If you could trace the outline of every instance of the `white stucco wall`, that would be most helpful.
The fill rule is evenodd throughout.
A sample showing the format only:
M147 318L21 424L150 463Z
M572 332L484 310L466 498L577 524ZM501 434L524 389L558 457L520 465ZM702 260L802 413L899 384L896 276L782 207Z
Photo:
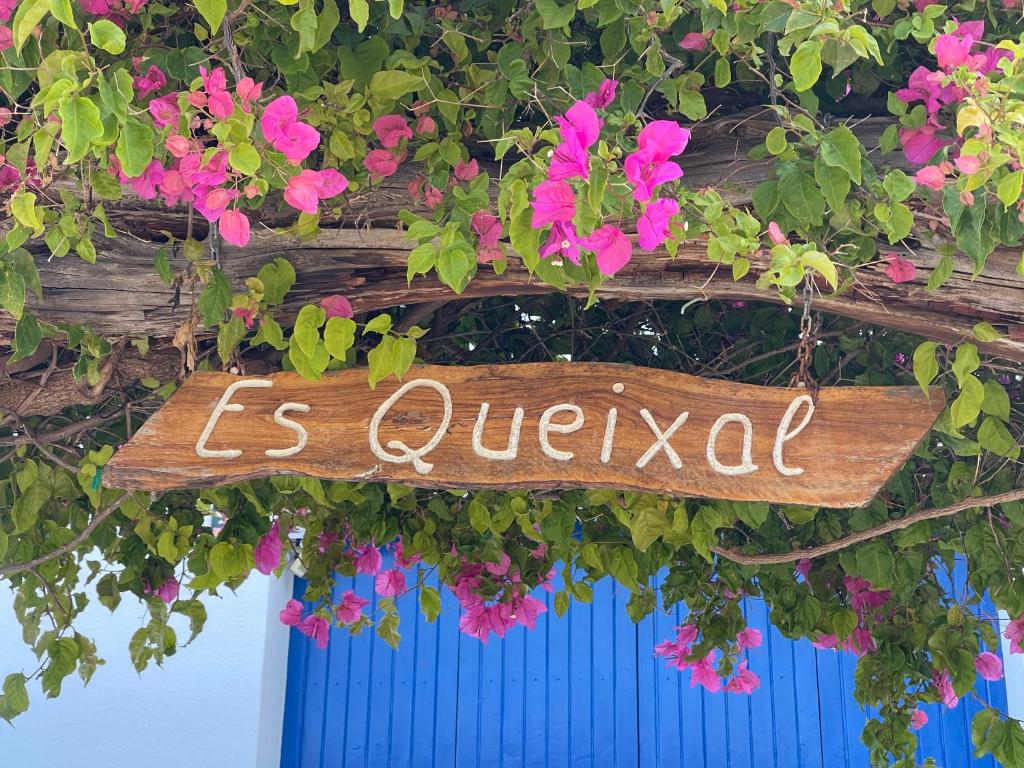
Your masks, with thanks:
M290 595L290 577L276 580L255 574L239 591L206 601L209 615L205 629L192 645L166 660L162 668L151 665L139 676L128 657L127 642L143 620L144 610L127 598L113 615L97 602L92 603L78 625L79 631L93 638L107 663L98 668L87 689L76 674L68 678L58 699L46 700L35 682L30 683L31 708L10 726L0 721L0 765L22 768L52 768L60 765L112 768L177 768L188 765L227 764L241 768L277 768L280 758L280 740L288 634L275 617ZM34 654L21 642L21 630L12 612L12 592L0 584L0 680L12 671L35 669ZM181 641L189 637L183 625L177 633Z

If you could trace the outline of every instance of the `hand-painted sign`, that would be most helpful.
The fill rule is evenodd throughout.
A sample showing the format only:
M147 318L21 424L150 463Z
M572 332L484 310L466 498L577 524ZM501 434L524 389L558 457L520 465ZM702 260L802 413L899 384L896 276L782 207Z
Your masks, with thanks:
M312 383L291 372L255 378L207 372L192 376L105 467L104 480L116 488L155 490L215 485L275 474L297 474L349 481L387 481L437 488L611 488L740 500L756 500L840 507L865 504L907 459L944 407L944 394L934 389L929 398L917 387L825 387L813 398L803 390L752 386L618 364L548 364L464 367L417 366L403 382L386 381L371 392L362 369L334 373Z

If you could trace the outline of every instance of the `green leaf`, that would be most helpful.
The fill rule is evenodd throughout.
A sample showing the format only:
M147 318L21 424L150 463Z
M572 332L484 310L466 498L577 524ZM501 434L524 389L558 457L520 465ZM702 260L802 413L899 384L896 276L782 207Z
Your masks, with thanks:
M259 171L261 164L261 158L259 154L252 144L246 143L242 143L234 147L229 153L229 162L231 167L243 174L248 175L254 175Z
M292 346L297 345L306 356L312 356L316 345L320 342L320 328L324 323L327 314L322 308L316 305L305 305L299 312L295 322L291 339Z
M411 285L412 279L418 274L427 274L435 265L435 257L438 251L437 247L431 243L425 243L413 249L409 254L407 270L407 283Z
M29 700L26 687L26 677L21 673L12 673L5 678L0 699L0 717L9 722L15 717L27 711L29 704Z
M872 583L873 587L877 589L883 589L891 586L893 574L895 567L895 558L887 542L880 540L875 540L856 551L856 560L858 569L861 575Z
M1005 421L1010 421L1010 403L1008 394L1005 388L998 382L990 379L984 382L983 388L984 394L981 410L985 413L999 418Z
M440 280L451 288L457 294L461 293L469 282L470 274L475 265L475 261L467 251L461 248L451 247L442 248L436 259L436 270Z
M973 326L972 333L975 338L982 342L991 342L1002 338L1002 334L993 326L987 322L979 322Z
M310 354L305 353L297 344L290 347L288 357L297 372L308 380L315 381L320 379L330 360L330 356L323 343L318 341Z
M838 290L838 274L835 265L826 254L815 250L811 250L801 254L800 258L803 266L812 268L824 277L833 290Z
M10 205L12 213L16 221L24 227L33 231L34 235L38 237L44 230L43 222L35 203L37 198L35 194L21 189L12 197Z
M245 337L247 332L241 317L232 316L229 321L220 325L217 338L217 349L220 360L226 365L229 361L233 352Z
M765 142L766 147L770 153L777 156L783 153L788 146L786 129L780 126L776 126L769 131L766 137Z
M325 46L331 40L332 36L340 21L340 13L337 4L335 0L323 0L323 8L321 12L317 17L317 24L315 37L312 49L312 52L316 52Z
M209 26L211 33L216 34L219 30L226 12L226 0L194 0L195 6Z
M441 598L439 593L435 588L428 586L421 586L419 600L421 611L427 622L432 623L436 621L441 611Z
M175 602L172 608L172 612L180 614L189 618L190 630L190 636L186 643L191 643L199 634L202 630L207 620L207 612L203 603L198 600L193 599L191 600L179 600Z
M362 33L368 23L369 17L369 5L367 0L349 0L348 5L350 19L355 22L358 32Z
M363 335L370 333L377 333L383 335L388 333L392 326L392 320L389 314L383 312L368 321L363 330Z
M938 374L939 368L936 354L937 342L926 341L917 346L913 355L913 372L916 379L926 396L930 396L929 386Z
M60 693L63 681L66 677L75 671L80 652L78 645L74 639L70 637L54 638L48 645L46 650L49 657L48 664L41 677L41 687L48 698L56 698Z
M929 278L926 287L926 291L935 291L945 283L952 274L955 268L955 261L952 255L944 253Z
M226 277L219 268L214 268L208 283L201 293L198 302L198 308L203 318L204 324L209 327L217 326L222 320L231 303L231 289Z
M7 311L17 320L21 318L24 308L26 296L24 280L21 275L13 271L6 271L0 274L0 307Z
M779 191L783 205L796 219L801 225L820 225L824 215L825 200L812 177L798 170L784 171L780 178Z
M1001 456L1015 458L1020 452L1012 436L1002 421L994 416L986 416L978 431L978 441L983 449Z
M630 533L635 546L641 551L646 551L651 544L661 536L670 531L670 524L666 514L653 507L644 507L639 510L630 522Z
M763 502L741 502L733 505L736 512L741 521L751 528L756 529L762 526L767 520L770 511L768 503Z
M78 29L77 25L74 18L74 14L69 0L50 0L50 10L51 14L65 25L73 29Z
M43 338L42 330L35 316L25 311L15 326L14 353L7 362L13 362L27 357L35 352Z
M973 422L980 412L981 405L984 400L984 389L982 383L975 376L968 376L961 384L961 392L950 408L951 418L954 429L958 429Z
M50 11L50 0L21 0L13 19L11 26L15 52L20 54L22 48L36 27Z
M383 100L396 100L413 91L423 88L425 84L422 75L399 70L385 70L374 73L368 91L376 97Z
M861 184L861 146L859 140L847 126L842 125L821 137L820 151L822 159L830 166L842 169L848 173L853 182Z
M61 138L68 151L65 164L77 163L89 149L92 142L100 138L104 133L98 107L91 99L78 96L65 100L58 109L62 124Z
M790 61L790 68L795 88L797 92L809 90L818 80L822 72L821 52L823 44L817 40L805 40L797 49Z
M130 177L137 177L143 174L153 157L154 147L154 131L149 125L133 117L128 117L118 138L115 153L122 166L123 172Z
M288 292L296 281L296 272L288 260L278 257L273 262L263 265L256 276L262 282L264 289L264 295L263 300L270 305L277 305L283 302Z
M1007 174L999 183L997 190L997 197L1003 204L1006 209L1017 204L1020 199L1024 182L1024 170L1018 170Z
M564 5L560 5L554 0L536 0L535 7L543 22L543 29L554 29L564 27L572 21L576 13L576 2L572 0Z
M474 498L470 503L467 510L470 526L479 534L483 534L491 530L491 516L486 506L478 498Z
M980 364L977 348L973 343L962 343L957 348L955 359L951 367L957 379L958 385L962 388L966 379L978 369Z
M323 335L325 348L335 359L345 360L348 352L353 346L355 339L356 325L354 321L348 318L332 317L327 320Z
M404 336L395 339L393 350L393 372L398 379L402 380L414 361L417 346L415 340L408 336Z
M126 36L123 30L109 20L102 19L88 24L88 31L92 44L114 55L120 55L126 48Z

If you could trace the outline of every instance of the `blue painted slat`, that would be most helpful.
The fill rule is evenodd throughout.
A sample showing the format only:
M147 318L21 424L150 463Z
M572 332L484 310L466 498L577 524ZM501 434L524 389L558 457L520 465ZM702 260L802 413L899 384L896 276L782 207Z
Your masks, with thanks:
M593 605L574 604L567 617L554 617L552 594L537 592L548 608L533 633L519 628L485 646L458 631L458 602L442 588L442 618L428 625L418 614L415 592L400 598L403 644L395 653L370 631L351 638L345 630L333 630L329 651L319 651L294 630L288 656L289 671L281 768L399 768L483 766L498 768L654 768L678 766L693 768L861 768L869 763L859 737L866 715L851 697L856 660L850 654L815 650L805 641L793 644L771 629L765 604L749 600L744 606L749 624L763 631L764 646L748 653L750 668L761 677L762 687L751 696L708 694L653 655L654 644L674 636L674 628L686 618L684 606L632 625L625 612L626 594L607 581L596 586ZM938 706L927 707L930 723L921 733L921 755L934 755L941 765L969 768L997 768L991 757L973 759L969 741L970 718L978 704L970 702L953 712ZM340 579L335 598L347 587L374 601L372 578ZM996 706L1006 706L1005 685L984 682L981 693ZM988 602L979 607L982 616L995 614ZM295 594L301 598L303 585L297 582Z

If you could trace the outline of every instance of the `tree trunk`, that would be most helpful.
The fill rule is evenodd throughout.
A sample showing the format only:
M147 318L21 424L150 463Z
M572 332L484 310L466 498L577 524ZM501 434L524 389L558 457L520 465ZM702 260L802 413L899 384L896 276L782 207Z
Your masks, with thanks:
M247 248L220 247L220 264L236 289L263 264L277 256L288 258L299 276L288 298L287 312L336 292L349 297L357 312L453 298L451 290L432 278L418 277L408 286L405 273L410 244L395 227L398 210L414 206L405 189L410 177L397 174L382 185L351 197L344 220L327 224L319 237L307 242L268 230L294 220L293 212L276 210L266 215ZM97 242L100 257L94 266L73 257L49 261L36 253L45 298L34 307L43 320L79 322L109 336L171 337L186 319L192 297L185 293L175 305L175 293L158 279L152 264L165 230L181 238L188 227L185 212L164 210L159 203L127 199L107 209L120 236ZM814 302L818 309L952 343L968 337L973 324L987 320L1006 334L1000 340L978 344L986 353L1024 363L1024 279L1014 273L1020 254L1003 248L990 255L984 274L973 280L967 259L958 261L956 270L940 290L928 293L923 287L939 258L934 250L921 246L909 258L919 267L914 283L894 284L878 266L858 269L858 280L842 296L820 291ZM754 282L766 263L753 263L750 276L734 283L729 270L707 261L703 242L696 240L682 244L675 259L664 253L635 253L632 262L598 291L599 297L631 300L668 299L706 299L779 300L775 292L755 290ZM769 175L769 162L748 160L747 154L773 124L762 120L736 118L705 127L700 133L714 138L692 147L684 157L685 181L691 188L713 187L735 205L749 205L754 187ZM464 295L469 297L542 293L554 290L531 277L514 256L507 272L499 278L483 265ZM855 128L868 150L874 150L888 120L866 119ZM11 333L10 317L0 321L0 333ZM172 267L183 268L184 257L173 254ZM886 157L889 166L901 166L902 156ZM196 221L195 233L205 236L205 225ZM585 294L585 288L569 288L572 293Z

